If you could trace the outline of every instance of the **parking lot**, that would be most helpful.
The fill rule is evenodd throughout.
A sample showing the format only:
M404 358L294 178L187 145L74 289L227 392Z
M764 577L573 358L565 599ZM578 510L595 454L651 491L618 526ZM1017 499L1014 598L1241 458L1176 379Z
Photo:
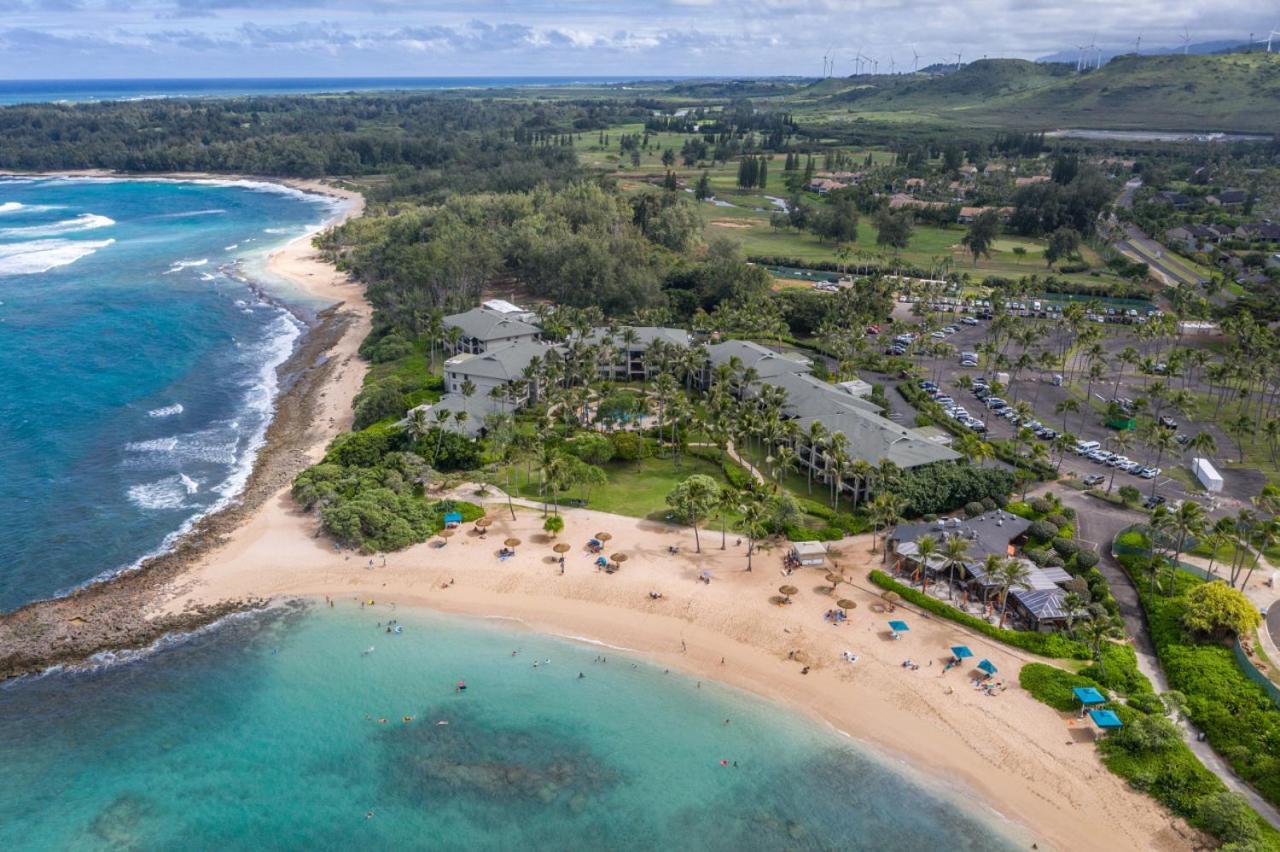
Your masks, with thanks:
M1115 471L1114 487L1131 483L1147 494L1153 482L1142 473L1157 464L1153 454L1135 436L1132 448L1124 451L1127 459L1111 457L1111 440L1117 432L1102 423L1106 406L1113 399L1148 398L1150 385L1156 381L1202 394L1212 392L1199 376L1181 376L1174 379L1138 372L1130 365L1118 376L1119 354L1127 348L1159 356L1151 341L1138 338L1138 322L1119 321L1100 323L1106 331L1099 342L1107 360L1104 376L1090 385L1081 359L1076 362L1069 381L1054 382L1062 366L1044 369L1035 366L1006 370L1009 380L1001 394L1006 406L988 407L982 398L963 388L966 383L992 377L996 371L984 371L985 358L964 361L962 353L978 353L989 336L990 322L969 313L942 313L938 320L953 329L926 334L926 339L947 343L951 351L941 357L930 356L927 346L905 348L928 381L936 385L936 396L950 397L956 419L968 417L982 422L987 439L1009 439L1017 428L1012 413L999 414L1017 402L1026 402L1034 412L1027 426L1040 431L1039 440L1052 441L1052 432L1069 432L1083 442L1096 442L1098 447L1085 447L1083 454L1067 453L1061 471L1079 476L1104 476L1109 484ZM1184 442L1202 430L1214 436L1218 449L1214 464L1223 479L1223 489L1214 503L1227 508L1243 504L1259 492L1266 479L1260 471L1226 467L1221 461L1235 452L1236 443L1214 420L1196 421L1177 411L1164 411L1168 425ZM1189 496L1205 499L1199 488L1190 487L1190 453L1165 454L1158 465L1165 469L1155 474L1157 491L1172 499ZM1047 328L1048 332L1027 354L1070 347L1070 330L1050 317L1026 318ZM899 303L894 316L901 322L918 326L922 321L910 304ZM1024 349L1015 341L1004 350L1009 363L1016 363ZM886 351L893 350L894 340L887 334L878 342Z

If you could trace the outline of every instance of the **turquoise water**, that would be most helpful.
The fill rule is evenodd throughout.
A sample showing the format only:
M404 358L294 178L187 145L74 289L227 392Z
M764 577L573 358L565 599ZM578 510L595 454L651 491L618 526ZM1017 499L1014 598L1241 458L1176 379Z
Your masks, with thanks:
M988 817L931 792L832 732L733 690L671 674L613 651L480 622L401 611L401 634L384 633L391 609L361 610L352 604L241 619L137 661L79 674L57 674L0 687L0 849L382 848L483 849L776 849L963 850L1016 848Z
M177 529L238 493L269 418L276 385L275 367L288 356L308 317L304 307L286 306L241 278L236 265L324 220L330 202L266 184L0 178L0 543L0 610L54 595L159 550Z

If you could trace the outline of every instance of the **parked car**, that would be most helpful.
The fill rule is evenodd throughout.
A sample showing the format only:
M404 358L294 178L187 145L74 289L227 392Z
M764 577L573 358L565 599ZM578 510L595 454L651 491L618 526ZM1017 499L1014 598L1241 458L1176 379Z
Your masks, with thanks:
M965 325L971 326L975 326L978 324L978 320L970 316L966 316L961 319L961 323Z
M1084 477L1082 481L1086 487L1095 487L1101 485L1106 479L1106 477L1100 474L1091 474Z
M1161 469L1156 467L1144 467L1137 475L1144 479L1153 479L1161 473Z
M1161 416L1159 420L1159 424L1166 429L1176 430L1178 427L1178 423L1168 416Z
M1165 503L1167 499L1161 495L1154 495L1147 498L1142 504L1144 508L1151 510Z

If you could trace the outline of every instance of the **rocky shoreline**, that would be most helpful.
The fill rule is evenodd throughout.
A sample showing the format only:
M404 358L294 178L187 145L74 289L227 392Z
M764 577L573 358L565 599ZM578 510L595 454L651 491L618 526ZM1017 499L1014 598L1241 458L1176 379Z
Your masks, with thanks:
M274 415L243 493L230 505L199 520L171 549L113 577L88 585L65 597L37 601L0 616L0 680L35 674L55 666L80 666L100 652L144 649L167 634L197 630L231 613L265 605L257 600L219 602L211 605L193 605L176 614L156 614L151 611L159 598L181 584L181 574L205 553L225 542L227 535L312 462L307 451L314 444L317 415L327 380L339 365L328 356L357 317L339 305L321 312L289 359L279 369L282 390L276 401Z

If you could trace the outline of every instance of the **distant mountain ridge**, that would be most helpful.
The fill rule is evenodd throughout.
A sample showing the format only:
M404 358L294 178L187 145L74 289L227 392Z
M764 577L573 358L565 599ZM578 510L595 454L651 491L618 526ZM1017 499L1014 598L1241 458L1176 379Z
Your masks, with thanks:
M1245 42L1233 40L1218 40L1190 44L1187 48L1187 55L1208 55L1243 49L1249 46ZM1067 48L1051 54L1037 58L1035 62L1048 63L1057 62L1075 65L1079 54L1078 48ZM1122 45L1099 45L1104 63L1120 56L1134 54L1134 42L1129 42ZM1143 46L1139 55L1148 56L1183 54L1182 45L1164 47Z
M1259 132L1274 133L1280 128L1280 54L1254 51L1213 54L1121 55L1098 69L1077 74L1074 63L1049 63L1012 59L987 59L971 62L948 74L867 75L821 80L802 91L801 96L853 113L914 113L924 120L967 125L1029 129L1081 128Z

